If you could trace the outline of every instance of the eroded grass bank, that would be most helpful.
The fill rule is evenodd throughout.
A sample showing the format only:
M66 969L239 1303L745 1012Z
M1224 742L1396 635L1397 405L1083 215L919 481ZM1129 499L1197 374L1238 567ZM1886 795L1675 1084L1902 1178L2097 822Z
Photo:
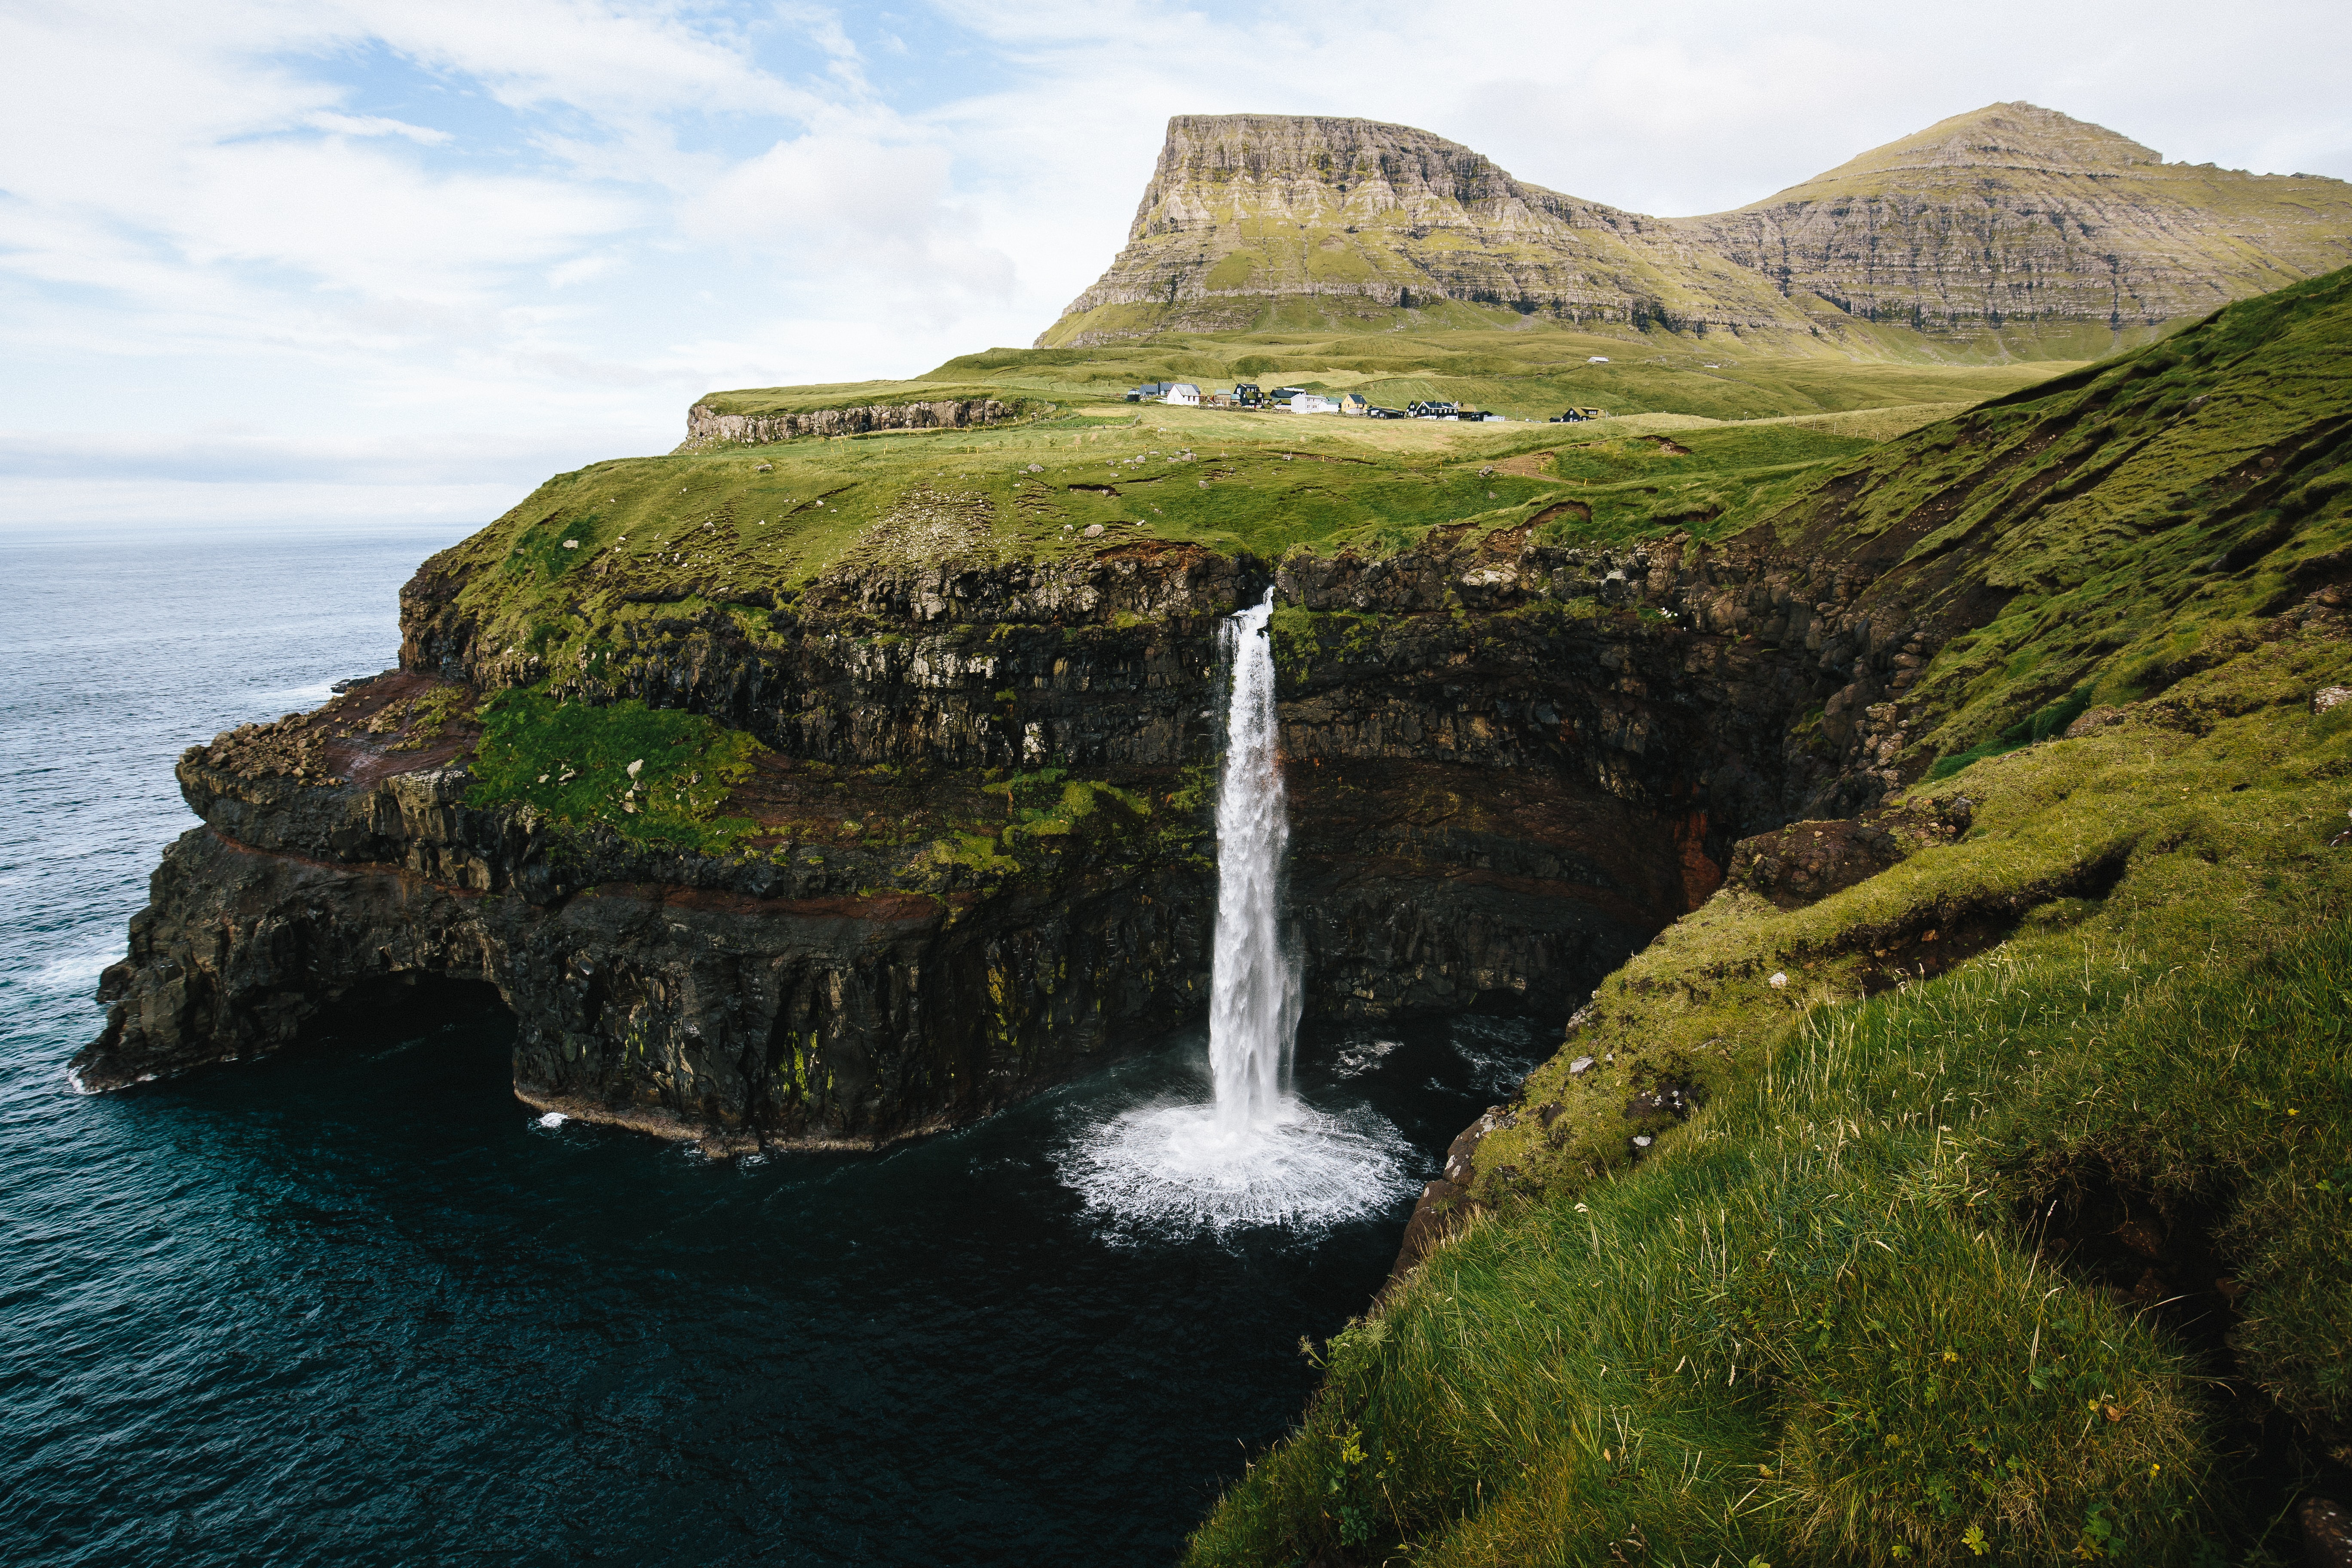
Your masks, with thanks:
M1731 888L1606 983L1561 1057L1535 1074L1477 1155L1485 1213L1324 1351L1330 1374L1301 1427L1232 1490L1192 1543L1193 1563L2264 1562L2291 1471L2321 1459L2352 1412L2352 848L2336 848L2352 765L2352 707L2315 718L2308 700L2346 658L2335 637L2308 634L2248 653L2084 735L1979 764L1933 790L1973 800L1970 830L1813 907L1790 911ZM2005 941L1942 973L1864 994L1925 960L1969 910L2005 927ZM2084 1205L2121 1208L2139 1264L2059 1245ZM2261 1417L2275 1409L2305 1435L2263 1447ZM1703 1107L1678 1123L1667 1090Z

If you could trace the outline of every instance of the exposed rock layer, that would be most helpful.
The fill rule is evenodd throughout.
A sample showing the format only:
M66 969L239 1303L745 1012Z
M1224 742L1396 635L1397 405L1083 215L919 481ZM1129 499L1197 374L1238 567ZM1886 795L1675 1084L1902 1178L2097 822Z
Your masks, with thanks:
M699 402L688 409L688 443L768 444L805 437L837 437L878 431L958 428L992 425L1015 416L1017 404L992 398L900 402L752 415L725 413Z
M1264 563L1185 548L1125 546L1075 563L842 573L773 611L717 608L646 623L622 659L564 683L575 700L630 698L714 714L811 766L888 770L903 803L971 789L983 770L1056 766L1149 804L977 868L931 847L829 844L727 860L653 848L469 804L464 734L374 738L366 716L425 689L539 681L548 674L477 639L455 576L429 561L404 595L404 672L361 689L322 715L226 736L182 760L182 787L205 824L168 852L124 963L109 973L110 1027L76 1065L91 1089L284 1047L339 1000L402 975L488 982L518 1016L517 1089L531 1103L724 1141L866 1144L977 1116L1195 1016L1205 998L1214 871L1200 784L1219 744L1216 622L1269 582ZM1387 559L1297 557L1273 574L1295 828L1291 901L1315 1013L1351 1018L1472 1006L1554 1015L1713 887L1733 839L1801 813L1863 805L1892 782L1905 668L1937 633L1930 577L1898 570L1899 536L1858 557L1825 560L1804 542L1577 551L1464 528ZM759 814L766 773L741 785L730 810ZM1823 702L1834 711L1801 744L1790 721Z
M1955 117L1738 211L1691 218L1650 218L1519 182L1473 150L1412 128L1345 118L1250 116L1175 116L1122 253L1037 342L1069 347L1163 331L1247 331L1276 300L1313 297L1338 318L1446 300L1515 308L1579 321L1836 333L1857 322L1912 328L1937 337L2153 326L2352 262L2352 184L2315 175L2261 175L2174 163L2116 133L2030 104L2009 102Z

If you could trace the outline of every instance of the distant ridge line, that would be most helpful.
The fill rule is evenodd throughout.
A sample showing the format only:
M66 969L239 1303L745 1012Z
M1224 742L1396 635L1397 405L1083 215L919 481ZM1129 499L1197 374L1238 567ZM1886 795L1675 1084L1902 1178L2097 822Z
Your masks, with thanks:
M2120 133L2030 103L2011 101L1950 117L1750 205L1727 212L1678 219L1634 213L1527 184L1469 147L1412 126L1348 116L1173 115L1118 258L1036 342L1067 347L1170 332L1246 332L1296 318L1367 323L1443 302L1644 331L1762 332L1889 346L1972 343L1990 334L2146 330L2352 263L2352 184L2315 175L2260 175L2172 163Z

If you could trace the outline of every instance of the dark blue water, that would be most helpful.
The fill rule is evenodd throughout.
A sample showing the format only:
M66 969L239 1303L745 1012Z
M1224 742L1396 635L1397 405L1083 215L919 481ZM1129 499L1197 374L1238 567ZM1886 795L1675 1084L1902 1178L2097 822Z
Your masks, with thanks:
M715 1162L625 1132L538 1126L508 1093L509 1026L493 1016L412 1021L110 1099L70 1094L61 1068L101 1022L89 995L164 844L191 824L170 776L177 751L231 724L315 703L331 679L392 662L396 586L441 535L184 542L125 535L0 542L0 761L12 785L0 824L0 1562L23 1563L1149 1563L1169 1562L1221 1484L1297 1416L1312 1377L1295 1347L1360 1311L1394 1257L1404 1205L1316 1235L1172 1236L1105 1223L1060 1180L1055 1158L1094 1124L1142 1098L1200 1090L1201 1041L1161 1042L1125 1065L973 1128L878 1157ZM1373 1106L1429 1157L1534 1058L1528 1032L1466 1020L1372 1037L1313 1031L1301 1046L1301 1089L1327 1107Z

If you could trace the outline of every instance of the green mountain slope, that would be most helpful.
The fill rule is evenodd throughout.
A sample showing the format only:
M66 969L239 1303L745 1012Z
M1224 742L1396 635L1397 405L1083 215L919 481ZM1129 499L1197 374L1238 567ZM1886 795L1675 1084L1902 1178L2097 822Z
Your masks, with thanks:
M1914 780L1939 752L1959 765L1861 823L1801 823L1745 846L1721 890L1601 985L1555 1058L1458 1142L1406 1248L1425 1254L1372 1311L1319 1350L1328 1373L1297 1433L1254 1464L1194 1540L1192 1562L2265 1563L2289 1561L2294 1498L2352 1456L2352 272L2232 306L2162 344L1871 449L1715 524L1716 535L1892 558L1886 590L1955 633L1903 692Z
M2262 176L2174 163L2116 133L2030 104L2011 102L1957 116L1746 208L1699 218L1659 218L1622 211L1520 182L1470 149L1412 128L1349 119L1245 115L1175 117L1120 256L1037 342L1040 348L1077 346L1169 333L1250 332L1305 326L1378 333L1425 324L1433 307L1478 306L1590 328L1739 338L1753 347L1927 357L1960 352L2090 357L2137 340L2166 322L2352 262L2352 186L2319 176Z

